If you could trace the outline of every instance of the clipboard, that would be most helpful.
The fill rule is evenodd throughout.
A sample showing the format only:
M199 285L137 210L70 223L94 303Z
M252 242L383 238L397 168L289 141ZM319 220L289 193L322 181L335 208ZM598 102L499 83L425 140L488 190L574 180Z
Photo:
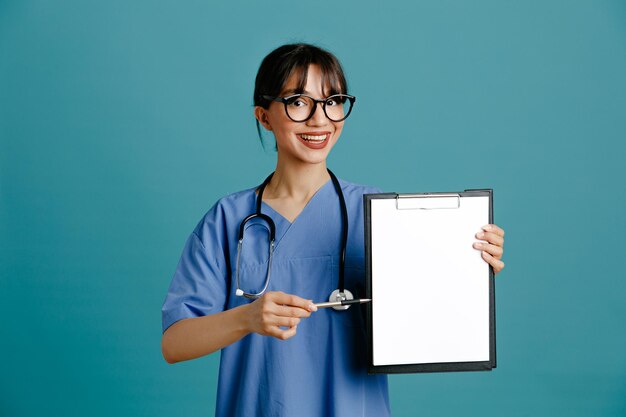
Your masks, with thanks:
M428 193L406 194L389 193L364 195L366 263L366 298L373 299L366 307L366 324L368 343L368 374L467 371L487 371L496 367L494 271L471 245L476 241L475 235L483 225L493 223L493 190L485 189L448 193Z

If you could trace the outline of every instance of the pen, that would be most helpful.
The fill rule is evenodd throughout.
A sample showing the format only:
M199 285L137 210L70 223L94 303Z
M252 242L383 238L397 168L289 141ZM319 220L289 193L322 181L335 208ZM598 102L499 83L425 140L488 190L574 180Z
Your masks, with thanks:
M351 300L343 300L339 301L329 302L316 303L315 306L318 308L324 308L336 306L350 305L355 304L359 304L366 303L371 301L371 299L353 299Z

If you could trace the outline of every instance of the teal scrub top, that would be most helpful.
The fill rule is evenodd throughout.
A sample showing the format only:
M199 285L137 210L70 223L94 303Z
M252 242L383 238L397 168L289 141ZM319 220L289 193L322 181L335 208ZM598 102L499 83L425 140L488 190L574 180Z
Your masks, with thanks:
M365 416L382 417L390 415L387 375L367 375L364 307L356 305L345 311L321 309L299 323L296 336L286 341L253 333L221 350L216 416L316 416ZM255 211L256 194L254 188L223 197L209 210L188 238L162 309L163 331L178 320L212 314L252 302L235 294L235 272L239 226L242 220ZM314 195L292 224L268 205L262 202L262 212L272 218L276 225L276 240L268 291L281 291L319 302L327 301L330 293L338 287L342 229L340 202L330 179ZM365 296L363 194L381 192L374 188L354 184L339 180L346 202L349 222L346 252L345 287L357 297ZM263 222L247 226L240 264L240 280L243 291L256 292L263 287L267 272L268 250L268 232Z

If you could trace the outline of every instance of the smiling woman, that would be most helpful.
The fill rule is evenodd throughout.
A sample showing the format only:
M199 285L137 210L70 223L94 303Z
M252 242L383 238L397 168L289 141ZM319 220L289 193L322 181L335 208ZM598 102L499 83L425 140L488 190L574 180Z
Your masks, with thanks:
M389 416L390 411L386 375L367 375L363 318L358 305L346 310L317 309L314 303L329 300L343 300L364 294L364 245L362 196L367 193L377 193L378 189L338 180L326 167L326 159L339 138L356 99L349 94L341 65L331 53L309 44L282 45L263 60L256 79L254 112L260 136L261 126L274 134L277 147L277 169L261 185L221 198L204 216L188 239L163 306L163 355L169 363L190 360L222 349L216 416ZM476 247L496 270L501 269L503 231L494 225L486 225Z

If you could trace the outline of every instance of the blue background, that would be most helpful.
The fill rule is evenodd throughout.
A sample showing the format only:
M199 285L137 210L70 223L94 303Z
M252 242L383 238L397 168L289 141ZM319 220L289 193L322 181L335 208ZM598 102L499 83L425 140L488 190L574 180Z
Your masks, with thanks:
M341 178L398 192L443 191L485 187L495 188L495 221L507 230L505 270L497 279L498 369L488 373L418 374L389 377L393 415L568 416L626 416L626 282L623 270L626 195L624 162L626 154L626 1L472 1L334 2L86 1L22 1L0 0L0 416L205 416L213 414L219 354L171 366L160 357L160 308L185 239L201 216L222 195L258 184L273 168L276 159L270 140L264 151L256 136L251 100L254 77L262 57L281 43L297 41L315 42L334 51L342 61L357 105L328 164Z

